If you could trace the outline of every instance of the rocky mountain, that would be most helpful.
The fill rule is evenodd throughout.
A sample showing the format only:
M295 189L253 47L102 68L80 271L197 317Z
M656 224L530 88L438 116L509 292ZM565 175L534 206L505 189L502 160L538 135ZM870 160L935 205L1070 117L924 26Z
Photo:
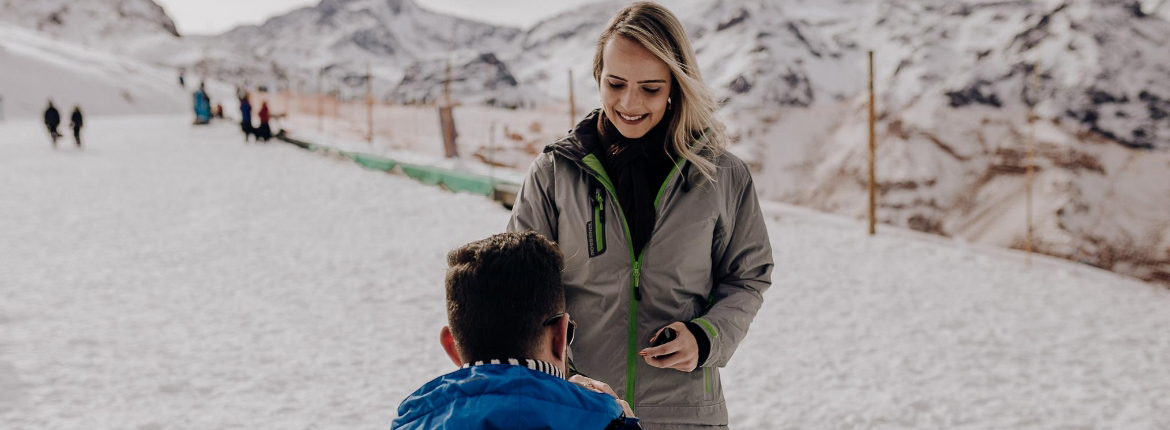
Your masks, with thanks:
M420 7L412 0L325 0L316 6L304 8L271 19L261 25L240 27L222 35L200 40L199 54L194 58L185 58L196 71L240 83L299 86L312 92L320 74L327 92L337 91L344 96L365 95L367 63L372 70L374 91L379 97L399 101L431 101L436 70L443 78L449 58L460 80L453 85L453 91L483 102L490 100L518 102L516 83L510 81L507 66L494 58L510 54L520 33L519 29L486 24L437 13ZM486 80L468 77L482 72L491 77Z
M1035 134L1034 224L1037 250L1152 280L1170 281L1170 104L1170 53L1162 44L1170 38L1170 22L1149 13L1137 2L1101 0L1037 1L914 1L872 2L845 25L836 19L816 21L809 12L808 21L842 49L843 68L863 62L865 49L875 49L877 57L879 218L884 222L973 241L1023 248L1025 238L1027 142ZM786 112L773 130L764 161L770 197L860 217L865 213L867 165L866 152L866 97L860 93L840 103L818 103L806 109ZM865 80L863 69L855 67L854 80Z
M6 22L77 43L100 46L104 48L114 48L120 43L134 43L153 38L176 38L180 36L173 21L166 14L163 8L151 0L76 0L72 1L56 0L0 0L0 22Z

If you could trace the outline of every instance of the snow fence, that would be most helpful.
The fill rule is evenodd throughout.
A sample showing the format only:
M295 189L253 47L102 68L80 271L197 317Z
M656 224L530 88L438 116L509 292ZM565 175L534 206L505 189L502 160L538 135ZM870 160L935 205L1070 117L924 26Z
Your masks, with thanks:
M289 137L281 133L277 138L311 152L319 152L338 155L351 160L368 169L396 173L400 172L417 181L428 185L437 186L452 191L488 196L500 202L506 207L511 208L520 185L488 176L425 165L406 163L376 155L341 150L331 147Z

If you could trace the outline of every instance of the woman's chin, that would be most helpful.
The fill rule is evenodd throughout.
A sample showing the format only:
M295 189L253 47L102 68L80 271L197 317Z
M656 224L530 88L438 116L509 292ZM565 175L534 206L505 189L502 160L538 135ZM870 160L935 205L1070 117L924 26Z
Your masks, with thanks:
M621 130L619 127L619 131L622 136L627 139L638 139L644 136L646 132L640 130L636 132Z
M637 139L646 135L652 127L648 127L640 125L638 126L630 126L619 122L614 125L622 136L627 139Z

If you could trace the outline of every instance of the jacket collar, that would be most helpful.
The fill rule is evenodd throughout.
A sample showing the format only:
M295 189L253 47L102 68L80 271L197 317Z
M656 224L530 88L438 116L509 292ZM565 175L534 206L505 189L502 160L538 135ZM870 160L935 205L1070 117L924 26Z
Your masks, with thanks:
M508 365L525 366L532 370L543 372L561 379L566 379L561 369L549 363L540 360L530 359L494 359L492 360L483 360L464 364L462 368L466 369L474 366L491 365Z
M593 169L585 164L584 160L587 155L596 154L595 150L600 144L600 138L597 128L597 122L600 115L600 109L596 109L591 112L569 132L569 134L544 148L543 152L558 155L577 164L583 171L592 171ZM691 168L691 163L684 161L680 172L684 190L688 191L700 187L706 182L706 178L696 169ZM695 140L707 138L705 132L695 136Z

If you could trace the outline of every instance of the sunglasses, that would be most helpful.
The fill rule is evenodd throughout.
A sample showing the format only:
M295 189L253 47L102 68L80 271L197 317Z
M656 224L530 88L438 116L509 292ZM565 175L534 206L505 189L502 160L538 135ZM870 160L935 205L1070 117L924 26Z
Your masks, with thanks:
M567 339L566 345L571 345L574 339L577 326L576 322L569 317L569 322L566 335ZM562 312L552 316L544 321L543 326L545 327L550 326L556 323L561 318L566 316L566 313Z

